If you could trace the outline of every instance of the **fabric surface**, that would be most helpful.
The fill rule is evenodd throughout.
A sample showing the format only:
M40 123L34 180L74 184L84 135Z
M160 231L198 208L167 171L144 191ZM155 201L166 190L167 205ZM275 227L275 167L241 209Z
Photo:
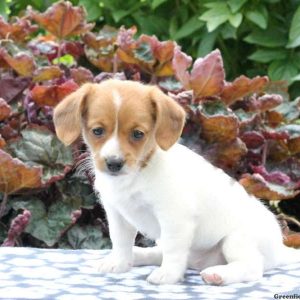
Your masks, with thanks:
M108 252L108 250L56 250L25 248L4 248L0 249L0 299L52 299L71 300L118 299L122 300L131 299L249 299L281 299L275 297L282 295L292 295L298 297L293 299L300 299L300 263L278 268L267 272L262 280L255 282L234 284L226 286L206 286L196 271L187 271L185 281L176 285L155 286L145 282L146 276L156 267L141 267L133 268L130 272L122 274L99 274L96 270L97 260Z

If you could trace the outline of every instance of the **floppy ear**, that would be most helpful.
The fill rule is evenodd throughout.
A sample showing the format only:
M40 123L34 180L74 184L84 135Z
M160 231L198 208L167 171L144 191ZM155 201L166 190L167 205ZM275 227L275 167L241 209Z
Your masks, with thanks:
M182 107L174 100L168 96L164 94L161 90L156 87L154 87L152 91L151 99L154 106L156 119L156 130L155 137L158 144L163 150L168 150L179 138L182 132L184 126L186 114Z
M69 145L77 139L81 132L81 117L84 106L84 100L87 96L92 86L92 84L87 83L74 92L69 95L65 98L55 107L53 115L53 119L57 136L65 145Z

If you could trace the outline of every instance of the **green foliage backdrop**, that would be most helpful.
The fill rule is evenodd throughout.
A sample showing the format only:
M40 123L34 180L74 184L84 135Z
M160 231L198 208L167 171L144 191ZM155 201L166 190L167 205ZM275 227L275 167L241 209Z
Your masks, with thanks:
M114 0L72 0L71 2L76 5L80 4L86 8L88 15L88 21L96 22L98 26L109 25L117 27L124 25L128 27L136 25L140 33L151 35L154 34L161 40L171 39L177 41L182 46L184 51L194 57L204 56L215 48L219 48L222 52L226 71L230 80L241 74L245 74L249 76L260 75L268 75L271 80L286 80L290 87L290 91L294 97L299 94L298 90L300 77L300 0L226 0L222 1L214 0ZM28 4L38 10L43 11L56 1L52 0L3 0L0 5L0 14L7 16L21 14Z

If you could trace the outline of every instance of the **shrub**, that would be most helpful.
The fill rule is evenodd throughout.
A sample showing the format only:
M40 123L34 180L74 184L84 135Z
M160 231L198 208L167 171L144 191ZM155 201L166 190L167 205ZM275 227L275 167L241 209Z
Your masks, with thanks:
M231 80L243 73L251 77L257 75L268 75L271 80L287 80L293 97L298 94L300 73L299 56L299 46L300 42L299 35L300 1L289 0L285 1L275 0L264 0L260 1L254 0L226 0L222 1L212 0L201 1L187 0L178 1L170 0L129 0L125 1L115 0L71 0L74 5L82 4L87 9L89 21L96 21L99 26L108 25L118 27L122 25L129 27L136 23L139 32L150 35L154 34L161 40L170 39L179 42L185 51L194 58L205 56L215 48L219 48L222 53L227 76ZM44 10L56 0L27 0L9 1L2 2L2 12L5 13L5 7L15 15L25 9L28 3L39 10Z
M109 246L107 227L103 211L92 191L93 176L85 166L87 153L83 144L79 139L70 149L63 146L55 135L52 120L53 107L67 95L84 82L100 82L108 78L139 80L146 83L156 84L185 108L188 117L181 141L201 154L235 178L251 193L271 204L281 201L283 209L294 211L294 217L283 215L283 219L298 225L300 213L294 210L293 204L299 199L300 165L299 157L300 149L299 99L289 102L285 86L280 82L270 82L267 76L251 78L242 75L231 82L226 81L222 56L218 49L194 61L173 41L159 41L155 36L141 35L135 39L136 27L116 29L106 26L96 33L91 31L93 25L85 22L85 10L63 1L51 6L46 12L42 13L29 9L24 17L10 22L0 19L0 65L3 71L0 80L0 197L1 239L5 245L30 245L40 247L91 248L101 248ZM288 236L287 243L296 247L299 234ZM82 165L80 173L74 170L77 165ZM146 243L140 238L139 243Z

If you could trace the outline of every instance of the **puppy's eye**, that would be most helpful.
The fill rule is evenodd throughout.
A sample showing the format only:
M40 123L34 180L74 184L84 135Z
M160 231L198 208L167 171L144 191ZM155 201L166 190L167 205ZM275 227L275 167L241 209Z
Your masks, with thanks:
M142 131L138 130L133 130L132 133L132 138L135 140L141 140L144 136L145 135Z
M100 127L92 129L93 134L98 137L99 137L103 136L105 132L104 128Z

